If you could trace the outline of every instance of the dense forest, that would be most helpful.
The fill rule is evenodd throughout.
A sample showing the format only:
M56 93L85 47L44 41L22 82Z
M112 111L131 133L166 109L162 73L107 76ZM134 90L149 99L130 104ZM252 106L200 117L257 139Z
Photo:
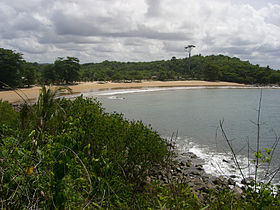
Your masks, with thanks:
M196 55L191 57L191 62L190 70L188 70L188 58L180 59L173 57L169 60L146 62L128 62L104 61L101 63L92 63L80 64L78 58L72 57L60 57L55 60L53 64L42 64L27 62L22 58L22 54L6 49L0 48L0 70L1 74L0 81L1 83L0 88L4 88L8 86L13 87L23 87L38 84L68 84L77 81L105 81L126 82L146 80L158 80L162 81L173 80L192 80L225 81L249 84L268 85L273 84L280 85L280 71L273 70L269 66L265 67L261 67L258 65L253 65L248 61L243 61L238 58L221 55L212 55L208 56Z
M248 62L250 61L242 61L237 58L233 58L222 55L214 55L208 56L196 55L191 58L191 67L189 72L188 67L188 58L181 59L177 59L173 56L171 60L164 61L142 62L113 62L105 61L101 63L93 63L83 64L81 68L80 79L84 81L105 80L121 81L122 80L140 80L145 79L147 80L152 79L164 81L169 80L188 80L192 79L214 81L224 81L251 84L261 84L265 85L270 84L280 84L280 72L270 69L270 67L261 67L258 65L253 65Z

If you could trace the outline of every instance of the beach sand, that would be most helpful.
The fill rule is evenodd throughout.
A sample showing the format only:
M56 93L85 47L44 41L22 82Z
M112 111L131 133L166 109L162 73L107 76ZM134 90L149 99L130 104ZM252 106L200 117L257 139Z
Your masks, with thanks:
M137 83L118 83L108 82L104 83L96 82L82 82L75 85L69 85L73 92L73 94L95 90L100 90L100 91L104 90L113 89L122 89L152 87L196 87L200 86L207 87L226 87L230 86L239 87L243 87L246 85L237 83L223 82L214 82L200 81L195 80L191 81L168 81L164 82L160 81L145 81ZM36 87L18 89L15 91L0 91L0 98L3 101L7 101L10 103L23 103L24 101L22 98L29 100L29 101L36 100L39 94L40 87L34 86ZM57 86L53 86L53 88L55 87Z

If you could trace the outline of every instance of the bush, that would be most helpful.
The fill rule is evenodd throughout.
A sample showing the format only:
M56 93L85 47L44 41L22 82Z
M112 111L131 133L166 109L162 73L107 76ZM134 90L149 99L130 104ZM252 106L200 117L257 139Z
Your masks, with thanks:
M155 132L138 121L130 122L124 119L122 115L115 113L111 114L105 113L98 102L79 97L74 100L56 99L49 97L51 104L44 102L49 106L40 106L40 100L30 108L24 111L30 114L21 115L26 117L25 125L20 128L9 129L1 123L0 159L2 163L0 168L1 174L0 201L1 205L5 208L26 208L57 207L61 208L102 207L108 208L112 207L126 208L132 205L138 191L142 191L146 177L151 175L153 170L164 166L166 157L170 152L167 148L165 141ZM12 125L14 122L11 117L5 116L5 122ZM17 116L16 112L11 109L7 114L12 113ZM9 110L9 105L5 103L4 107Z
M0 98L0 125L7 124L5 125L11 126L15 126L15 128L18 124L18 119L19 115L7 101L2 101Z

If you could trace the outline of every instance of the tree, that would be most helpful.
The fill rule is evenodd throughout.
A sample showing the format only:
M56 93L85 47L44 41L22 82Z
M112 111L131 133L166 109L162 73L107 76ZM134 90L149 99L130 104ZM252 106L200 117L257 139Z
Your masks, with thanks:
M116 72L111 78L112 78L112 81L119 81L123 79L123 77L120 72Z
M43 83L46 84L48 84L55 83L55 82L57 79L57 77L55 73L54 66L53 64L48 64L44 66L42 70L42 75L41 75Z
M24 85L28 85L26 86L30 87L30 85L35 84L37 75L37 65L39 64L26 62L25 64L24 62L23 68L22 77Z
M205 80L211 81L215 81L218 80L220 72L219 71L219 67L215 64L211 63L207 63L206 65L203 74L204 72L204 76Z
M80 68L79 59L74 57L67 57L65 60L63 57L59 57L54 63L54 68L56 75L57 73L58 80L62 83L66 82L64 83L68 84L74 82L72 81L77 81L79 78L79 72Z
M21 78L20 74L22 69L22 65L23 61L22 54L18 53L16 53L13 51L8 49L0 48L0 76L1 74L0 81L0 88L4 88L6 85L4 84L6 84L12 87L16 87L20 85L21 83Z
M273 72L269 77L269 83L274 84L280 84L280 72Z
M158 75L158 80L163 81L167 80L168 79L167 72L163 71L160 71Z

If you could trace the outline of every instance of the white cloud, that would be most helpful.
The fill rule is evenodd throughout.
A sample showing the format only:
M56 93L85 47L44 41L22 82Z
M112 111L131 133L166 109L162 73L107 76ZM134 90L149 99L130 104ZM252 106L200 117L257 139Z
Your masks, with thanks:
M22 52L25 58L32 61L45 62L53 62L56 56L77 56L83 62L95 62L105 60L136 61L164 59L169 59L173 56L180 57L185 57L184 46L188 44L193 44L197 46L193 52L205 55L223 53L230 56L236 56L242 59L280 69L279 59L280 55L280 4L273 0L262 3L262 1L242 0L235 1L229 0L142 0L135 1L131 0L51 0L47 1L39 0L31 0L23 2L18 0L2 0L0 7L0 35L1 45Z

